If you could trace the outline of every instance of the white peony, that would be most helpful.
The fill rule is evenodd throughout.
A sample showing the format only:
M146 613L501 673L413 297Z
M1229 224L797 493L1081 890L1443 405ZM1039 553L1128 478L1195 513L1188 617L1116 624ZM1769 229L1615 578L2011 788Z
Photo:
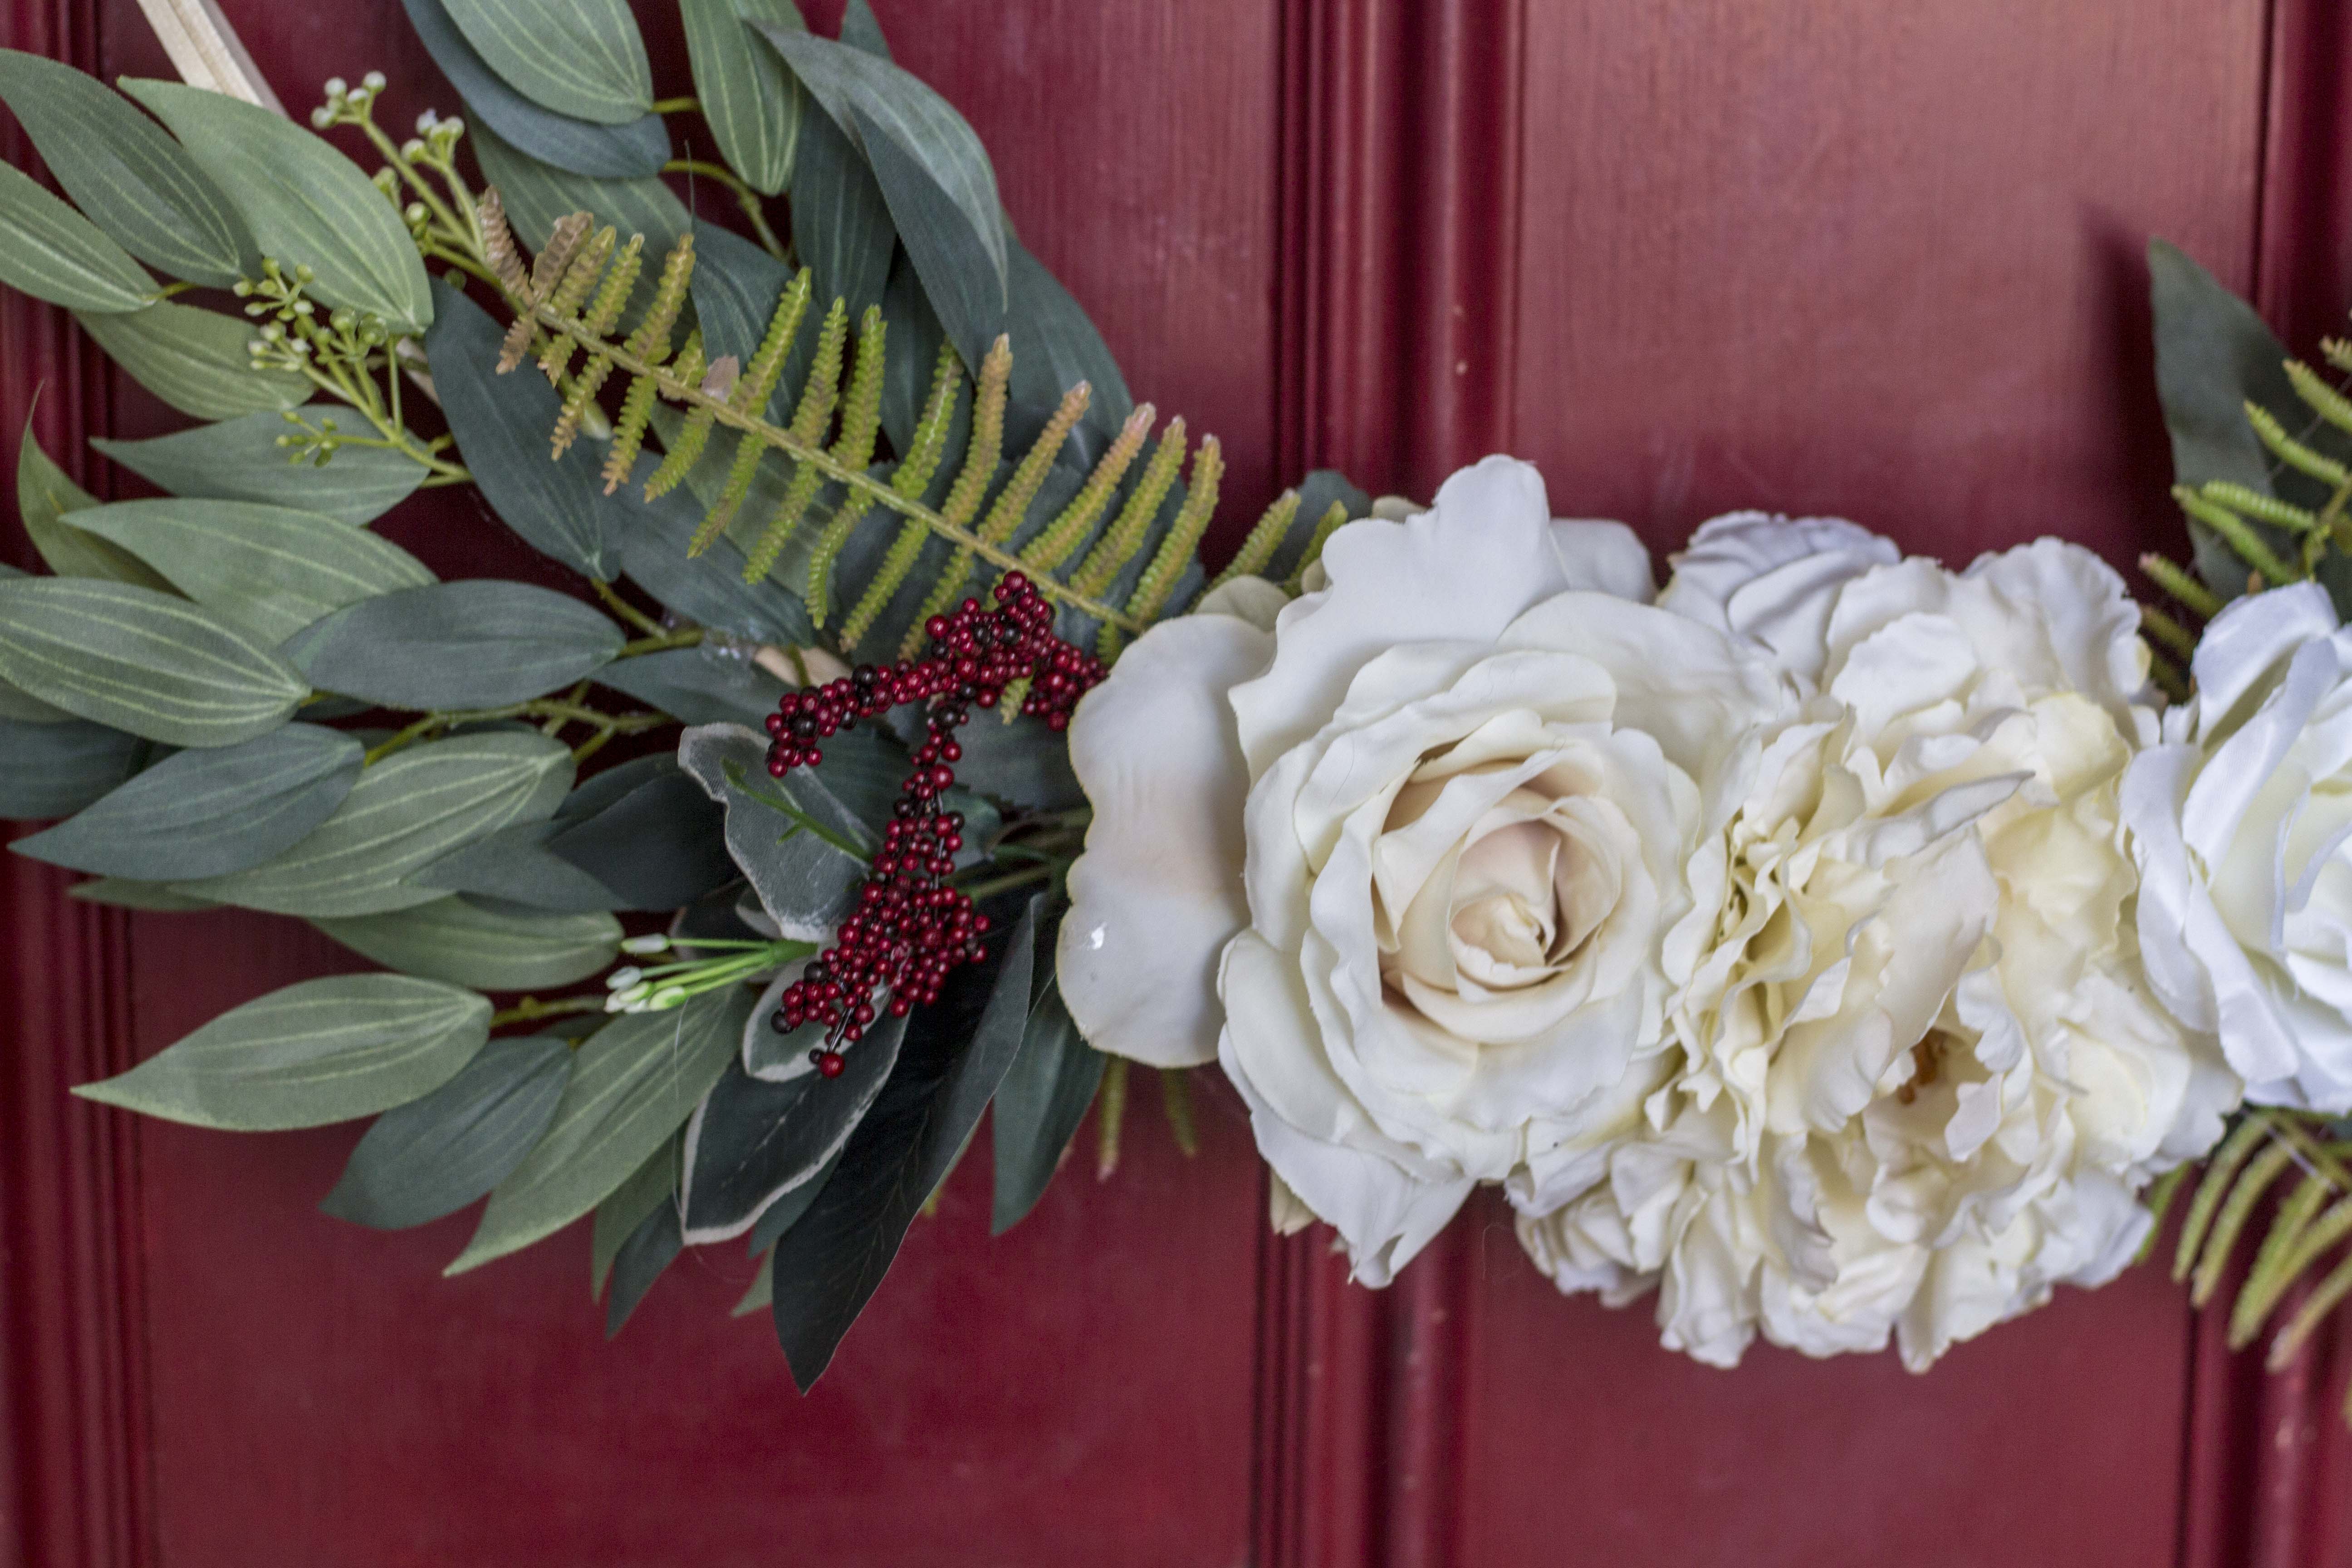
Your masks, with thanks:
M1753 762L1753 733L1790 700L1765 661L1733 641L1651 606L1647 556L1621 525L1554 521L1533 468L1496 458L1449 479L1425 514L1351 523L1328 542L1323 586L1267 617L1262 593L1231 593L1142 637L1079 709L1070 730L1073 762L1096 811L1060 938L1059 975L1073 1017L1097 1047L1166 1066L1218 1058L1249 1105L1260 1150L1288 1191L1339 1230L1366 1283L1383 1283L1446 1222L1475 1183L1600 1162L1672 1064L1665 1013L1722 901L1722 820Z
M2210 623L2194 655L2195 697L2166 715L2164 742L2134 763L2124 800L2145 882L2137 913L2142 949L2157 993L2187 1025L2214 1032L2252 1100L2341 1112L2352 1110L2352 633L2342 628L2324 589L2302 583L2240 599Z
M1755 1333L1815 1355L1899 1343L1907 1364L1924 1368L1952 1343L2044 1301L2055 1283L2101 1284L2128 1262L2149 1224L2134 1194L2155 1173L2210 1146L2238 1087L2203 1038L2179 1028L2147 994L2130 919L2137 883L2119 817L2119 786L2136 749L2154 732L2136 615L2117 578L2086 552L2048 540L1951 574L1842 523L1743 517L1703 529L1662 602L1697 621L1757 639L1813 695L1766 739L1753 784L1729 825L1729 873L1710 942L1674 1005L1682 1070L1644 1106L1643 1134L1611 1148L1602 1182L1532 1168L1512 1189L1530 1257L1564 1289L1598 1289L1622 1302L1656 1285L1664 1342L1719 1365L1735 1363Z

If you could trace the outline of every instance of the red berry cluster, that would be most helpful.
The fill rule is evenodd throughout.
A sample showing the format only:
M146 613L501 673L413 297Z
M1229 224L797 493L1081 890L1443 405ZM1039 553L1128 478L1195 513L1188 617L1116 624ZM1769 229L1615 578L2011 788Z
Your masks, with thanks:
M771 775L822 763L820 741L905 702L929 701L928 729L855 910L843 923L835 941L784 993L772 1024L782 1033L821 1020L828 1028L827 1042L810 1055L822 1076L835 1077L845 1067L839 1046L858 1040L877 1018L876 996L887 990L888 1013L897 1017L935 1001L950 970L979 956L989 924L965 894L946 884L961 845L962 816L940 807L963 751L953 736L973 708L994 709L1015 681L1030 682L1020 709L1057 731L1066 728L1077 700L1106 673L1100 661L1053 635L1053 607L1023 574L1011 572L993 589L994 609L967 598L953 614L928 621L926 655L887 667L861 666L847 677L786 695L768 721Z

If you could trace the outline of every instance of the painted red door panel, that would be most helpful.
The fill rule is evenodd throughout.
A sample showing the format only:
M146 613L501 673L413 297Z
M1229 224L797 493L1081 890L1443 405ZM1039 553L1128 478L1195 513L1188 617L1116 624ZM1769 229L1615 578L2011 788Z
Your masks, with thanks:
M751 1267L724 1248L686 1258L610 1346L587 1300L581 1234L445 1282L468 1219L386 1237L316 1214L356 1130L247 1139L137 1121L61 1097L252 994L352 961L296 923L235 915L127 917L64 902L58 876L0 859L0 1342L6 1349L0 1565L1154 1563L1314 1568L1561 1563L2277 1564L2352 1561L2337 1347L2269 1382L2152 1269L1998 1331L1916 1378L1885 1356L1818 1363L1762 1347L1728 1374L1660 1351L1646 1303L1619 1313L1560 1298L1521 1258L1501 1204L1484 1199L1385 1295L1349 1288L1320 1236L1271 1242L1239 1109L1211 1096L1199 1161L1176 1156L1142 1094L1113 1182L1070 1171L1013 1237L987 1238L983 1141L811 1397L795 1397L762 1320L729 1321ZM1627 518L1663 552L1709 513L1739 505L1845 513L1954 560L2051 531L2128 558L2174 542L2138 256L2148 233L2171 237L2301 336L2336 327L2352 287L2345 184L2347 26L2331 0L1971 0L1894 7L1861 0L875 0L898 54L963 109L991 146L1016 227L1097 317L1138 395L1224 439L1236 513L1308 465L1338 461L1368 487L1425 492L1450 466L1507 447L1541 463L1559 511ZM298 112L327 75L391 74L393 119L451 104L391 0L222 0L262 68ZM37 379L47 448L182 423L96 368L51 311L0 302L0 422L21 425ZM6 0L7 43L119 75L168 72L133 0ZM560 579L464 498L440 497L383 525L438 569ZM643 0L661 91L688 90L672 5Z

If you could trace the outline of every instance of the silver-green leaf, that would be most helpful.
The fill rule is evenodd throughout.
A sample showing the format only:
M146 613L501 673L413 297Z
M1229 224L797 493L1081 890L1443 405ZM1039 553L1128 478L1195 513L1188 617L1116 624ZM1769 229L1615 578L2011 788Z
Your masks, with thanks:
M562 986L593 974L613 963L623 933L618 922L608 913L564 914L488 907L454 895L405 910L313 922L339 942L393 970L485 990L517 991Z
M604 125L636 120L652 109L652 79L644 44L626 0L446 0L448 15L493 71L526 97L557 112Z
M563 170L593 176L629 177L657 174L669 155L669 137L659 115L649 112L627 122L607 125L557 113L523 96L498 76L452 21L442 0L403 0L404 7L419 40L464 100L469 118L486 124L523 152Z
M758 42L744 23L754 18L788 30L807 30L792 0L679 0L690 64L701 110L725 162L752 188L770 196L781 193L790 180L803 108L800 87L774 53Z
M212 900L317 919L368 914L412 907L446 896L442 889L408 886L404 878L457 846L515 822L542 820L559 805L573 777L571 753L559 742L533 733L492 731L410 747L369 766L339 808L319 828L272 861L243 873L176 884L184 892Z
M531 1154L493 1194L474 1238L445 1272L457 1274L531 1244L587 1213L625 1180L684 1123L733 1057L754 993L737 986L698 996L673 1010L622 1016L583 1044L553 1121Z
M178 746L228 746L273 730L289 715L310 689L298 672L261 639L194 604L131 585L83 578L23 578L0 581L0 678L45 702L99 723Z
M381 317L395 334L419 334L431 323L433 308L426 273L397 207L352 162L322 138L268 110L217 92L165 81L130 79L121 86L160 117L200 165L233 197L263 254L289 270L306 264L314 273L308 291L319 300Z
M0 163L0 280L42 300L81 311L112 313L140 310L156 300L158 286L128 253L89 220L13 165Z
M264 863L302 839L332 814L360 777L363 748L355 737L319 726L294 722L236 746L179 752L148 769L63 824L12 846L17 852L55 864L111 877L159 881L228 874Z
M367 531L315 512L246 501L173 498L109 504L77 513L74 525L131 552L191 599L276 646L335 610L374 596L432 585L435 575L407 552Z
M98 724L77 721L63 722L22 722L0 718L0 819L38 819L68 816L85 808L130 778L148 746L137 737Z
M320 1205L325 1213L350 1222L388 1230L429 1223L479 1199L509 1173L541 1135L555 1110L571 1068L572 1049L562 1038L541 1036L488 1042L457 1074L425 1098L384 1111L355 1146L340 1181Z
M299 507L357 526L372 521L414 492L429 471L408 456L388 447L345 444L325 464L293 462L277 443L291 428L280 413L262 412L145 440L93 439L91 444L102 453L173 496ZM302 411L314 426L322 418L351 417L340 405L311 404Z
M457 987L400 975L363 974L317 980L289 986L223 1015L127 1073L74 1089L83 1098L193 1125L239 1131L268 1131L320 1125L381 1111L427 1094L459 1070L485 1042L492 1009L485 998Z
M142 385L177 410L205 420L223 420L257 412L278 412L301 405L312 391L307 380L295 373L254 368L248 345L255 340L251 324L237 317L165 301L126 314L77 313L76 319L104 353Z
M475 580L411 588L355 603L321 619L289 646L288 652L316 687L385 705L423 710L482 709L525 700L573 683L607 664L624 645L622 631L610 618L583 602L536 585L504 580Z
M18 453L16 503L26 532L42 559L57 575L98 578L129 583L161 592L171 592L171 584L127 552L64 521L68 516L101 504L70 479L42 450L33 434L29 416Z
M30 54L0 49L0 94L67 195L130 253L179 279L224 289L258 268L254 241L233 205L191 156L163 131L99 81L68 66Z

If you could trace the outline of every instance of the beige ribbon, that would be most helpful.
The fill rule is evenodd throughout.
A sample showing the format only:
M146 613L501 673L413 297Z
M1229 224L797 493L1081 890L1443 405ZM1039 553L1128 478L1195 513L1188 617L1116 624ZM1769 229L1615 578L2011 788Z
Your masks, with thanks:
M140 5L182 79L189 84L225 94L285 114L284 107L259 71L215 0L139 0Z

